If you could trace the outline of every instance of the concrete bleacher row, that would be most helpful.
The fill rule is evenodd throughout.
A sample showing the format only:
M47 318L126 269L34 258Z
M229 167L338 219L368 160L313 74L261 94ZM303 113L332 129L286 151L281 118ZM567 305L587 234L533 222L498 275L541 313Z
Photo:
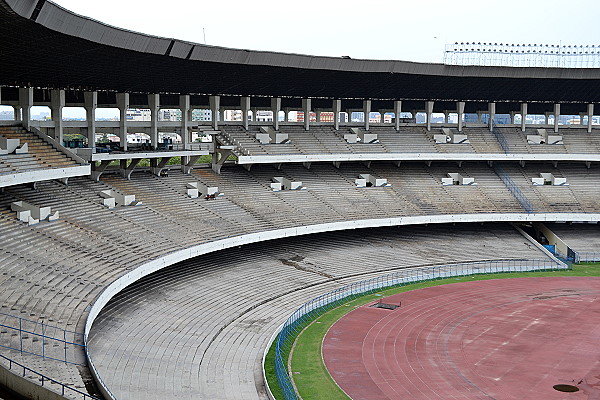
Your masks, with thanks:
M15 152L7 154L0 154L0 187L8 186L19 183L33 182L64 177L89 174L89 166L85 166L58 150L35 134L27 131L21 127L15 126L0 126L0 137L7 139L19 140L24 145L24 152Z
M268 340L279 324L304 301L358 279L395 268L486 259L493 255L514 258L537 258L545 256L509 225L481 225L469 224L459 228L451 226L425 227L421 226L377 229L324 234L260 243L201 257L181 263L144 279L120 294L107 306L97 321L90 337L90 352L103 379L117 398L138 399L262 399L261 357Z
M348 133L348 127L336 131L333 126L323 125L313 125L307 132L303 127L294 125L281 125L279 131L288 135L290 142L282 144L261 144L256 138L256 134L260 132L259 127L251 127L247 130L238 125L223 125L219 138L224 144L237 146L233 153L239 156L272 155L356 154L361 153L458 153L503 154L504 152L494 135L485 127L464 127L462 133L468 136L469 144L436 144L433 138L434 134L441 132L441 128L435 127L428 133L425 127L416 126L402 127L398 133L393 127L371 126L369 132L378 134L378 144L348 144L344 139L344 133ZM506 138L509 153L520 154L597 154L600 150L600 130L594 130L590 133L583 129L563 129L559 132L563 137L564 144L552 145L535 145L527 143L527 135L537 134L536 128L528 127L524 133L520 127L498 127L499 132Z
M164 255L199 244L239 235L321 223L404 216L480 213L522 213L522 208L491 168L485 163L464 163L460 168L454 163L435 163L428 167L423 163L403 163L399 168L391 163L373 163L368 167L359 163L343 163L339 169L329 164L312 164L310 170L298 165L285 165L279 170L270 165L255 166L249 171L241 167L225 167L219 176L207 168L194 170L191 176L173 170L165 179L146 173L134 173L129 181L117 175L104 174L100 182L80 177L70 179L69 186L53 181L38 183L35 189L26 185L9 186L0 193L0 264L3 268L0 283L5 290L0 295L0 311L45 322L66 329L82 332L89 306L107 285L134 268ZM511 174L515 180L522 175L519 185L530 190L529 195L536 202L537 212L571 211L597 212L599 207L592 199L600 193L596 165L589 170L582 164L560 164L555 172L568 178L571 186L551 187L532 187L526 178L553 168L551 164L532 164L524 168L515 166ZM11 353L17 359L60 381L83 389L85 384L75 367ZM10 204L16 200L49 207L60 212L60 220L28 227L16 219ZM111 190L136 195L142 206L106 208L99 192ZM225 195L214 201L188 197L186 186L191 180L218 187ZM308 190L273 192L269 186L274 175L302 181ZM476 178L478 186L441 186L441 179L449 171ZM388 179L389 187L357 188L354 181L358 175L366 173ZM322 273L335 276L358 274L360 270L339 273L330 269ZM546 190L563 191L545 196ZM477 257L488 258L487 249ZM565 204L579 203L570 209Z

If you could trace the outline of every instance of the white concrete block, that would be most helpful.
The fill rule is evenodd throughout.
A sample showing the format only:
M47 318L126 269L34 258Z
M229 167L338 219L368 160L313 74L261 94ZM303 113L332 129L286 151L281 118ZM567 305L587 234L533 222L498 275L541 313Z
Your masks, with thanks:
M359 179L355 179L355 183L357 187L366 187L367 185L367 179L361 178L357 178Z
M539 135L527 135L527 140L528 144L536 145L543 144L545 141L543 136Z
M281 191L282 190L282 186L280 182L272 182L270 185L271 189L275 192Z
M449 142L450 141L450 137L446 135L440 134L434 134L434 139L435 143L440 144L444 144Z
M271 142L271 138L269 134L261 133L257 133L256 135L256 139L262 144L268 144Z
M544 179L543 177L539 177L539 178L534 177L533 179L532 177L532 183L534 186L543 185L544 185Z
M344 138L348 144L356 144L358 141L358 136L355 134L350 133L346 133L345 135L344 133Z
M454 184L454 179L450 177L444 177L446 178L442 178L442 185L446 186L450 186Z

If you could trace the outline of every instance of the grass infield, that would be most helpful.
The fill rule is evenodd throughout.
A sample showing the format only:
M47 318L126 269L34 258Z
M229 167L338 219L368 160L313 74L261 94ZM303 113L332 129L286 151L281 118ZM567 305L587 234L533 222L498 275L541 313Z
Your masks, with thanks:
M354 309L379 298L413 290L452 283L470 281L530 277L573 276L600 276L600 264L596 263L575 264L572 270L545 272L501 273L481 274L469 276L455 277L418 283L410 285L381 290L380 292L363 296L348 302L322 315L310 324L297 336L292 353L286 356L286 360L291 357L292 378L301 396L305 400L323 399L325 392L328 400L349 399L347 395L340 389L328 373L322 358L321 348L324 337L332 325L343 316ZM275 341L267 354L265 365L265 373L271 389L276 399L283 400L283 395L278 385L274 367L275 355Z

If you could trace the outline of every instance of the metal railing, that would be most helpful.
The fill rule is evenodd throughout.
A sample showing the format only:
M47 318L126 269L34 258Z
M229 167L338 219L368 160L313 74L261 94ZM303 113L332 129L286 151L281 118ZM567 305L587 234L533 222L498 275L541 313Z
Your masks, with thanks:
M44 359L49 359L75 365L86 365L85 348L83 334L62 329L42 322L34 321L4 313L0 313L0 347L17 351L23 354L28 354L38 356Z
M500 178L508 189L513 195L519 203L528 214L534 213L534 208L532 204L522 192L519 187L515 184L507 173L498 165L494 164L493 168L495 172Z
M509 154L509 146L507 141L504 135L499 129L494 121L492 123L492 132L505 154Z
M58 385L60 388L57 392L64 396L69 394L75 397L78 397L84 400L101 400L97 397L93 396L46 376L11 359L0 354L0 358L8 363L8 369L12 370L17 368L22 370L22 376L26 377L30 374L29 378L38 379L41 383L42 388L47 383Z
M571 269L569 265L548 259L536 260L514 259L516 260L504 260L484 261L415 268L407 268L396 272L347 285L322 295L306 303L296 310L284 323L276 339L275 371L279 385L286 400L295 400L299 399L287 367L287 358L295 339L304 327L321 315L343 303L364 295L386 288L406 285L443 278L489 273L547 271Z
M585 262L600 262L600 252L582 252L576 251L575 254L575 261L576 263Z

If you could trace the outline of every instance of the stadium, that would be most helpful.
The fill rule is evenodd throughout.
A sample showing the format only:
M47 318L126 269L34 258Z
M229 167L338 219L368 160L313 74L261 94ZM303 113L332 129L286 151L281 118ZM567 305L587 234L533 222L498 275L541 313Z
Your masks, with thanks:
M147 35L114 27L70 11L48 0L0 0L0 106L11 107L12 119L0 120L0 384L15 395L33 399L304 399L287 358L300 330L339 305L357 304L323 338L323 359L336 384L351 398L363 398L362 387L382 398L441 398L452 389L452 398L519 398L466 374L467 364L456 363L444 373L423 369L423 376L442 385L415 392L426 381L409 376L390 392L380 384L390 377L361 381L356 394L343 378L363 369L345 370L349 362L340 362L356 344L333 345L380 323L397 324L383 336L364 336L360 343L376 343L400 335L402 323L421 310L434 310L441 303L474 306L433 313L405 329L430 332L446 353L425 347L384 364L364 362L364 368L401 368L417 358L425 363L447 354L446 367L465 338L480 338L479 351L503 344L478 329L501 317L507 332L538 326L537 335L517 344L525 355L543 347L563 360L564 370L539 370L547 379L530 378L528 384L542 389L523 398L595 398L597 349L593 347L597 278L572 276L511 279L502 287L470 279L485 273L573 273L572 262L599 262L600 160L600 75L599 67L468 65L353 59L225 48ZM385 292L442 278L463 282L399 294ZM86 118L75 120L62 117L67 108L81 109ZM517 371L494 370L501 362L484 371L518 378ZM499 45L463 44L489 53ZM98 118L104 109L113 109L119 118ZM588 59L597 49L580 49L576 56ZM543 336L569 328L569 338ZM353 323L376 318L383 318L361 328ZM475 365L489 355L468 354ZM554 364L547 351L539 351L539 359ZM543 313L548 309L563 311L559 319ZM495 313L485 314L495 303L507 306ZM476 316L468 326L460 322L465 314ZM50 110L45 118L34 117L39 108ZM539 367L532 357L523 372ZM551 389L564 384L578 393ZM51 38L51 45L40 47L40 38ZM450 51L463 52L462 42ZM582 344L575 352L567 343Z

